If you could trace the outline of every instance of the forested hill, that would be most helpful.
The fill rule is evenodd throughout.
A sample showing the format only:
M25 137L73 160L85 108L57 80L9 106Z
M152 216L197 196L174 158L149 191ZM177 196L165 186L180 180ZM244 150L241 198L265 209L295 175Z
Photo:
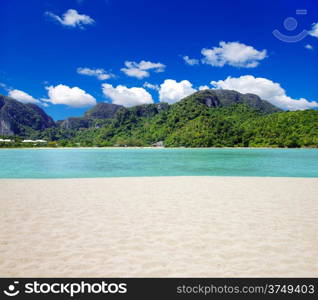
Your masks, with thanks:
M172 105L165 103L142 105L129 108L105 103L101 103L90 110L81 118L70 118L64 121L59 121L57 125L43 130L35 130L27 137L44 139L51 141L50 146L149 146L155 144L163 144L168 147L233 147L237 146L246 147L318 147L318 111L313 110L299 111L282 111L266 101L253 94L241 94L235 91L223 90L203 90L195 93Z

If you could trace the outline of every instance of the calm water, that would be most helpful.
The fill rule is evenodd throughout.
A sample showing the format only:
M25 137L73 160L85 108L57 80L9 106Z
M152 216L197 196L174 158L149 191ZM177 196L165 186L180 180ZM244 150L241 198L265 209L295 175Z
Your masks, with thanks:
M92 177L119 177L142 176L221 176L273 176L296 177L318 177L318 149L124 149L0 149L0 178L69 178Z

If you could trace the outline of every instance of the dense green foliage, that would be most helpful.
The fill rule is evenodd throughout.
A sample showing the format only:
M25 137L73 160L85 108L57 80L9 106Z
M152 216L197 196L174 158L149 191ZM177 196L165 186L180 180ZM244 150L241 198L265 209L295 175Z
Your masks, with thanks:
M108 146L150 146L160 141L167 147L312 147L318 147L318 111L313 110L299 111L288 111L284 112L274 107L267 102L254 95L244 95L231 91L219 92L205 91L196 93L172 105L162 103L137 106L131 108L117 107L111 107L107 108L106 117L103 111L107 107L103 106L101 112L95 107L92 114L86 113L83 118L70 118L60 123L56 126L33 132L28 136L33 139L45 139L50 142L46 146L95 146L99 147ZM17 142L18 146L23 144Z

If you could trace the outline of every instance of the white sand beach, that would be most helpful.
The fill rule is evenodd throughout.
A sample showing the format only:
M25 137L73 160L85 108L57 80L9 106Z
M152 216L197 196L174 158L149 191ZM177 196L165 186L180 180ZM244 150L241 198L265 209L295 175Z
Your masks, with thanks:
M31 277L236 277L318 277L318 178L215 177L149 177L145 178L131 178L12 180L0 180L0 276Z

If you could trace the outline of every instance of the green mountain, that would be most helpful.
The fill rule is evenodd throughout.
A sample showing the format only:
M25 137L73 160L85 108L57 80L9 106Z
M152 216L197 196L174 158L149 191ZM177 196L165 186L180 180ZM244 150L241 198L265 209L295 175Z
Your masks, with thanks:
M89 119L106 119L113 118L118 110L121 108L125 108L124 107L120 105L112 104L104 102L100 102L102 103L99 103L85 113L85 117Z
M53 119L44 112L41 108L34 104L28 103L29 104L24 104L15 100L11 98L0 94L0 136L10 136L14 135L27 136L36 131L38 131L55 126Z
M195 93L172 105L164 103L144 105L127 108L122 107L117 110L113 118L106 119L101 122L95 120L90 127L77 130L59 131L56 136L50 136L62 145L101 146L148 146L156 143L163 144L168 147L220 147L224 146L231 147L237 146L248 147L318 147L318 111L313 110L289 112L282 111L255 95L249 94L241 94L235 91L219 90L207 90Z
M118 110L124 108L123 106L119 105L102 102L103 103L99 103L85 113L83 117L71 117L65 120L59 121L57 123L58 126L63 129L77 130L79 129L92 127L92 126L96 125L96 120L103 120L113 118Z
M70 118L64 121L59 121L55 127L50 127L43 130L33 131L30 137L51 140L51 145L68 146L149 146L155 144L163 144L168 147L234 147L238 146L245 147L318 147L318 111L313 110L299 111L282 111L266 101L253 94L241 94L235 91L223 90L206 90L197 92L172 105L162 103L143 105L127 108L105 103L100 103L85 113L84 117L76 118Z
M234 104L245 104L250 106L256 109L258 109L265 113L271 113L281 111L280 109L274 106L268 102L262 99L258 96L254 94L242 94L233 90L222 90L205 90L197 92L184 99L186 101L190 99L193 99L198 102L204 104L209 107L213 107L228 106Z

